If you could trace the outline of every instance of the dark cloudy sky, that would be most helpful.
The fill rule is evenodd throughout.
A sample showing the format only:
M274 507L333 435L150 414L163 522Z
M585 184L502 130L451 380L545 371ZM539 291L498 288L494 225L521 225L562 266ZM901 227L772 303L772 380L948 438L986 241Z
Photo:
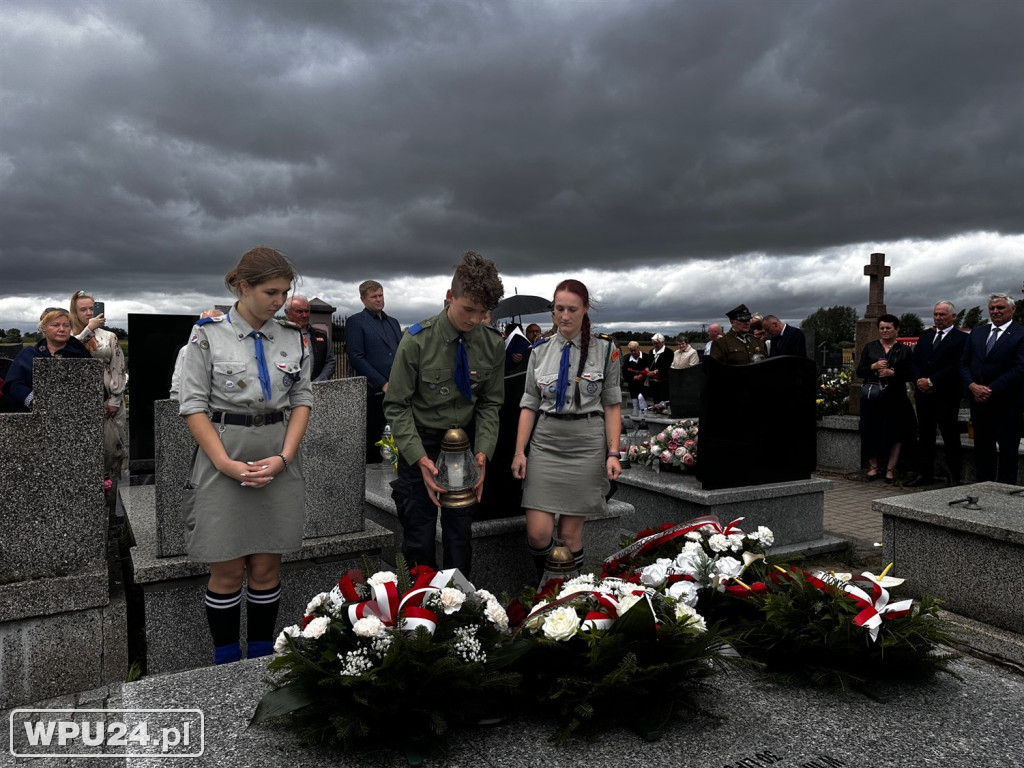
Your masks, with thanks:
M288 252L304 273L303 291L350 313L360 308L355 287L366 277L384 282L388 309L406 325L436 310L459 254L473 248L498 262L508 292L549 294L561 277L581 277L599 302L598 325L671 330L720 319L737 302L796 321L823 305L866 305L867 254L883 250L894 271L886 286L889 310L923 312L942 297L971 307L996 288L1019 294L1024 274L1024 3L1013 0L967 2L563 0L395 2L383 0L4 0L0 19L0 326L31 326L42 308L83 287L107 302L109 324L124 325L127 312L193 312L224 299L223 274L252 245L268 244Z

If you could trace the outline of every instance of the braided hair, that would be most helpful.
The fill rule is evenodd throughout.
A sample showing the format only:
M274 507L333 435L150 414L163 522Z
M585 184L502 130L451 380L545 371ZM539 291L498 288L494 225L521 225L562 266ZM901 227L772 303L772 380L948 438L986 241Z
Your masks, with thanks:
M588 357L591 340L591 324L588 311L585 311L581 328L581 346L579 362L574 390L574 402L578 408L581 403L579 388L579 381ZM583 283L574 279L565 279L556 286L554 294L564 291L574 294L581 299L583 306L589 309L590 305L589 291Z

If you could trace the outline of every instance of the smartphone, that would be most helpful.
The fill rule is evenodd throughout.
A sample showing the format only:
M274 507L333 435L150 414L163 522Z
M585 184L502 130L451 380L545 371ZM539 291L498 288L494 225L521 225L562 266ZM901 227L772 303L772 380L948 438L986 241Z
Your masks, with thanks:
M93 316L95 317L105 313L105 302L99 301L94 301L93 312Z

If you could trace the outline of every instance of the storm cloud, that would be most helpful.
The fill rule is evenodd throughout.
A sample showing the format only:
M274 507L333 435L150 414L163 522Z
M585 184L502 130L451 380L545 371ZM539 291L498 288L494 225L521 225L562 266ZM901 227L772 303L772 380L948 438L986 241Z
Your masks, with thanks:
M266 243L289 253L304 274L303 290L350 312L359 308L355 285L371 276L385 284L389 310L407 324L436 309L459 254L473 248L498 262L508 291L546 294L565 275L583 276L600 300L602 325L659 328L716 320L738 302L797 321L819 306L867 303L863 265L871 251L884 250L893 269L886 296L891 310L926 312L939 297L977 305L991 289L1018 291L1024 272L1021 202L1024 196L1023 4L1006 2L619 2L383 2L195 0L180 3L8 1L0 8L0 271L0 325L30 324L42 306L83 287L106 300L113 325L130 311L195 311L224 298L223 275L249 246Z

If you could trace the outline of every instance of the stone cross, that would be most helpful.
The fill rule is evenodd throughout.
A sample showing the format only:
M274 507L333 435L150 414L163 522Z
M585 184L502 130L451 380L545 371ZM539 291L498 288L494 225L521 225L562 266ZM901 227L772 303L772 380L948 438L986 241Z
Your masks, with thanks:
M876 318L886 313L886 307L884 301L884 278L892 273L890 267L885 265L885 253L872 253L870 259L870 263L864 267L864 274L869 276L869 300L864 317L868 319Z

